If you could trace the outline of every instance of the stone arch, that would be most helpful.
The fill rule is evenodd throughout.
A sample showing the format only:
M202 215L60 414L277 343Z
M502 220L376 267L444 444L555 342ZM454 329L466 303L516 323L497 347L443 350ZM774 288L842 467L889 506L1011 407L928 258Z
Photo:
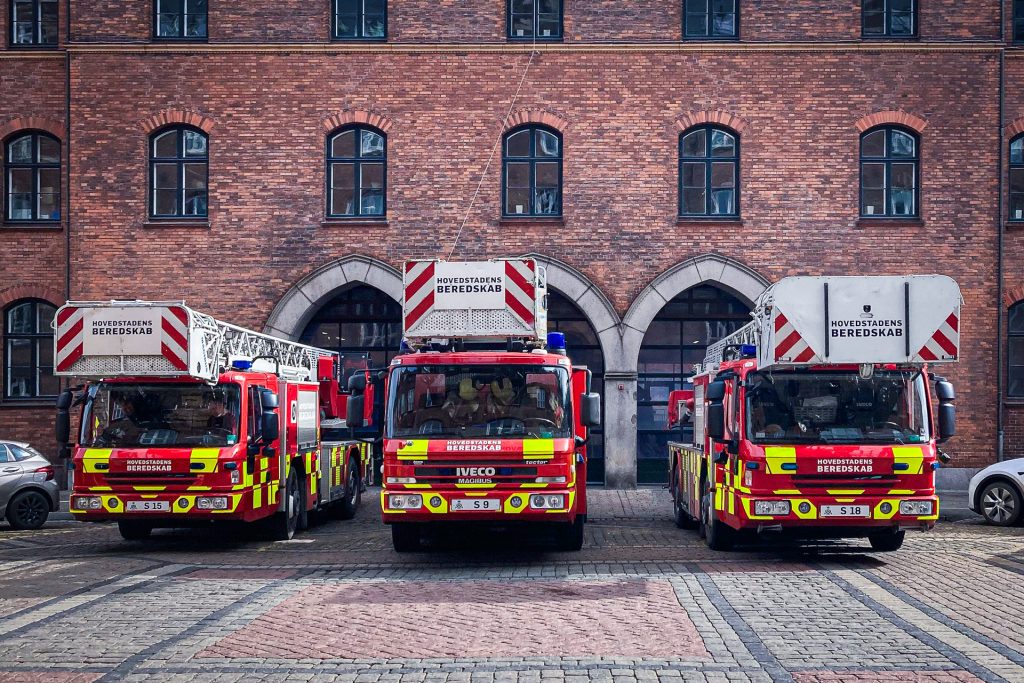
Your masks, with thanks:
M371 257L356 254L340 258L321 267L306 276L288 290L273 309L264 327L264 332L290 339L298 339L312 316L341 289L351 283L366 284L375 287L401 303L403 286L402 275L398 270L387 264Z
M4 122L0 127L0 141L4 140L13 133L20 131L34 130L43 131L53 136L62 142L65 134L65 127L64 123L56 120L38 116L24 116L11 119Z
M747 122L738 116L722 110L704 110L687 112L676 119L676 126L681 133L697 125L716 124L730 129L741 135L747 127Z
M16 301L32 299L45 301L59 307L65 302L65 296L59 290L36 284L19 284L0 290L0 313Z
M564 133L569 126L569 121L563 117L550 111L544 110L518 110L510 115L505 122L503 134L518 127L529 124L545 125L556 130L560 133Z
M341 127L353 124L364 124L378 129L387 135L393 125L393 120L381 114L363 110L347 110L326 117L320 122L325 133L329 133Z
M143 120L140 124L147 135L169 125L188 125L199 129L209 135L216 124L214 120L197 112L183 109L166 109L155 115Z
M1003 295L1004 308L1008 309L1014 305L1024 300L1024 283L1020 283L1016 285L1005 289Z
M891 110L876 112L865 116L856 121L855 125L859 132L863 133L870 129L880 125L896 125L908 128L921 135L928 124L927 120L919 116L903 111Z
M1011 140L1024 132L1024 117L1020 117L1009 123L1004 129L1007 140Z
M675 265L654 279L635 299L624 317L622 326L623 348L622 359L626 364L623 369L635 373L638 363L640 347L648 327L664 306L678 294L700 284L712 284L731 293L752 307L755 299L770 284L767 279L738 261L716 254L707 254L692 258Z

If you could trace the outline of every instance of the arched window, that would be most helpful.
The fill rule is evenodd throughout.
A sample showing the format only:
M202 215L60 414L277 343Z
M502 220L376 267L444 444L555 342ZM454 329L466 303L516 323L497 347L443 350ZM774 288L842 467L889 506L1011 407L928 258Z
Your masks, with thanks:
M59 391L59 383L53 372L54 333L51 326L56 309L53 305L41 300L24 300L15 303L5 309L4 344L4 399L28 399L55 396Z
M16 46L56 46L58 29L58 0L11 0L10 7L11 29L11 45Z
M201 130L185 126L161 129L153 134L150 141L150 175L151 189L150 212L153 218L183 218L206 217L208 212L208 138Z
M1020 301L1009 308L1008 315L1007 331L1008 335L1008 372L1007 395L1013 397L1024 397L1024 301Z
M207 38L208 0L154 0L155 6L155 34L157 38L171 40L202 40Z
M867 37L910 37L916 35L916 0L862 0L862 36Z
M333 8L334 39L339 40L383 40L386 36L386 25L387 7L386 0L334 0Z
M1009 157L1009 199L1008 203L1009 211L1008 215L1010 221L1024 221L1024 135L1019 135L1011 141Z
M683 33L684 39L699 40L737 38L737 0L683 0L684 5L683 20Z
M6 220L11 221L60 221L60 141L45 133L30 132L16 134L7 141L5 152L5 172Z
M865 217L916 217L918 213L918 173L919 153L917 136L907 130L887 126L872 129L862 134L860 152L861 191L860 216Z
M680 137L679 160L679 212L680 216L738 216L739 140L735 134L725 129L713 126L702 126L688 129Z
M563 9L563 0L507 0L508 14L507 23L509 40L558 40L562 39Z
M352 126L333 133L327 139L327 171L329 195L327 211L329 217L354 217L358 216L383 217L386 212L386 138L382 132L372 128L361 126Z
M561 216L562 207L562 153L561 136L553 130L540 126L530 125L515 129L505 135L503 151L503 215L508 216Z

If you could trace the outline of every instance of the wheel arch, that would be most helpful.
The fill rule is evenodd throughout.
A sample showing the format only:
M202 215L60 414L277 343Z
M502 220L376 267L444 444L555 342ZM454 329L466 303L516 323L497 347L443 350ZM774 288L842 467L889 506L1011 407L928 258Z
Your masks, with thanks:
M1014 480L1013 477L1003 472L996 472L989 475L979 483L975 490L973 504L975 509L980 513L981 509L981 497L985 489L988 485L997 481L1006 481L1016 491L1024 502L1024 486L1019 482Z
M50 512L55 512L59 510L59 492L56 501L54 499L46 489L33 482L31 482L21 486L12 492L8 499L8 503L4 508L4 515L10 506L10 502L16 497L21 494L28 491L35 491L44 496L48 502Z

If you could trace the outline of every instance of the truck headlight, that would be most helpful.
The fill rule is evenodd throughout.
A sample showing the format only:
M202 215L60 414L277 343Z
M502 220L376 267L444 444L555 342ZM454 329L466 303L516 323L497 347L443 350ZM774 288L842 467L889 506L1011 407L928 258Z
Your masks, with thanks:
M561 494L535 494L530 496L530 507L534 509L559 509L564 508L565 496Z
M390 494L388 497L388 507L391 509L420 509L422 506L422 496L419 494Z
M387 477L386 482L388 484L415 484L417 480L413 477Z
M900 514L910 516L928 516L933 514L933 501L900 501Z
M101 498L94 496L75 496L73 503L73 508L80 510L96 510L102 508Z
M784 516L789 514L791 509L790 501L754 501L754 514L762 516Z
M538 483L566 483L566 476L542 476L540 477L536 477L535 482Z
M196 500L196 507L200 510L224 510L228 509L228 498L224 496L214 496L212 497L198 497Z

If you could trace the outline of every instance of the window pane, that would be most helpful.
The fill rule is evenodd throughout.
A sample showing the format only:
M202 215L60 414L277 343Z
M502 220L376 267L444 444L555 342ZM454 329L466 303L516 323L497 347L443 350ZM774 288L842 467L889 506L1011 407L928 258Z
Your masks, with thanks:
M683 190L683 213L688 214L704 214L706 211L706 199L705 190L701 188L687 188Z
M1010 220L1024 220L1024 193L1020 192L1011 192L1009 202L1009 216Z
M335 35L340 38L351 38L356 37L356 33L358 21L357 15L352 14L341 14L336 17L336 28Z
M704 14L686 14L686 36L704 36L708 35L708 15Z
M690 14L706 14L709 10L708 0L686 0L685 5L685 11Z
M21 23L31 24L34 20L34 9L32 0L16 0L14 7L14 20Z
M59 220L60 216L59 204L60 200L59 194L55 193L40 193L38 196L37 217L41 220Z
M731 36L735 35L735 15L730 13L715 13L712 18L713 34L717 36Z
M154 193L154 215L174 215L177 210L177 202L178 190L156 190Z
M885 194L884 190L864 190L862 193L862 215L868 216L877 215L884 215L885 209Z
M884 12L865 12L863 15L863 33L866 35L884 35L885 29L885 16Z
M901 164L893 164L891 172L890 186L894 189L912 189L915 185L915 164L909 164L903 163Z
M32 170L28 168L12 169L9 173L9 191L16 194L27 193L31 193L33 188L32 185Z
M33 381L31 366L13 365L8 368L7 391L7 395L13 398L23 398L31 396Z
M1017 164L1017 163L1024 164L1024 138L1018 138L1011 143L1010 148L1010 163Z
M913 15L908 13L894 13L892 15L890 31L890 35L913 35Z
M884 12L885 8L885 0L863 0L862 5L863 12Z
M361 164L361 187L364 189L382 189L384 185L384 168L382 164L374 163Z
M43 168L38 171L39 192L44 193L55 193L59 192L60 182L60 174L59 169L51 169Z
M528 162L511 162L506 165L506 186L510 188L529 188L530 166Z
M515 14L512 18L512 35L518 37L529 37L533 36L533 15L523 15Z
M895 130L891 131L890 148L890 153L892 157L910 158L915 156L915 145L913 137L905 133Z
M186 164L184 173L185 189L205 189L207 180L207 164Z
M363 30L363 37L372 38L382 38L385 34L385 22L383 13L382 14L366 15L364 19Z
M561 0L539 0L538 9L538 14L551 14L556 15L560 14L561 8Z
M711 155L715 157L731 157L736 156L735 141L733 136L723 131L717 130L711 131Z
M9 143L8 150L8 160L12 163L32 163L32 135L25 135Z
M196 13L207 14L208 4L207 0L186 0L185 5L187 13Z
M30 302L26 302L15 306L8 310L6 325L6 334L30 334L35 331L34 308L34 304Z
M862 156L869 157L885 157L885 130L877 130L865 135L862 139L861 152Z
M161 158L176 158L178 155L178 149L177 145L178 137L178 132L173 130L160 134L154 141L154 156Z
M540 214L557 214L559 211L558 192L557 188L544 188L538 187L536 191L535 200L535 213Z
M534 0L512 0L511 5L511 11L515 14L532 14L534 7Z
M184 11L184 5L183 0L158 0L158 12L162 13L175 14L175 13L179 14Z
M877 189L884 189L885 185L885 165L881 163L864 163L862 166L862 173L861 178L862 188L866 190Z
M353 188L346 187L332 190L332 202L331 211L332 215L355 215L355 206L354 199L355 193Z
M893 189L891 192L891 214L899 216L907 216L915 214L914 197L914 191L909 189Z
M362 3L361 0L336 0L335 7L336 13L356 14L360 11Z
M355 188L355 168L354 164L346 163L336 163L332 165L332 189Z
M363 11L367 14L378 14L383 15L385 11L385 0L363 0Z
M682 164L682 183L684 187L704 187L706 183L706 165L701 162L686 162Z
M189 157L202 156L206 156L207 152L207 140L205 135L194 131L187 130L184 132L185 156Z
M511 135L507 138L506 145L506 155L510 157L528 157L530 145L530 130L522 130Z
M38 389L38 396L56 396L60 391L59 379L53 375L53 370L52 366L40 366L37 375L39 388ZM50 346L52 349L52 342Z
M36 329L39 333L48 334L53 334L53 330L51 326L56 311L55 307L45 303L36 303L36 309L37 325Z
M1012 333L1024 334L1024 305L1018 303L1011 307L1008 314L1008 330Z
M9 218L13 220L29 220L33 219L32 212L33 198L31 193L20 193L18 194L10 194L8 201L8 210Z
M195 190L186 190L184 193L184 207L183 211L184 215L195 216L207 216L207 190L197 189Z
M913 10L913 0L888 0L890 9L892 12L907 13L911 13Z
M173 37L181 35L181 15L175 14L160 14L158 21L158 35L164 37Z
M735 181L734 176L735 164L731 162L717 162L712 164L711 175L711 184L713 189L731 188L735 187Z
M559 141L557 136L545 131L536 130L536 155L539 157L555 157L559 156Z
M556 14L541 14L538 18L538 37L558 37L560 33L560 17Z
M506 189L506 214L512 215L527 214L530 208L529 203L530 192L528 188L510 188Z
M356 132L353 130L348 130L338 134L332 139L331 154L332 158L355 158L355 138Z
M360 155L363 157L382 157L384 154L384 137L372 131L364 130L361 133L361 144Z
M56 0L51 1L45 0L40 4L40 16L41 20L40 29L40 42L44 44L57 44L58 16L58 6Z
M43 136L39 136L39 162L44 163L59 163L60 159L60 145L57 140Z
M154 164L154 187L157 189L177 189L179 185L177 164Z
M545 162L540 162L536 164L536 185L539 187L555 187L559 184L558 171L559 166L557 163Z
M186 20L186 35L189 37L205 37L207 34L207 17L205 13L202 14L188 14Z
M685 135L682 142L682 155L685 157L702 157L706 156L706 130L698 130Z
M1010 367L1008 370L1008 394L1012 396L1020 396L1024 395L1024 367ZM1016 341L1018 343L1023 340L1012 340L1010 344L1012 349Z
M730 215L735 213L734 198L736 193L731 189L713 189L711 195L711 214L720 215Z
M643 341L646 344L669 345L677 346L681 343L680 334L680 324L676 321L663 321L655 320L649 326Z

